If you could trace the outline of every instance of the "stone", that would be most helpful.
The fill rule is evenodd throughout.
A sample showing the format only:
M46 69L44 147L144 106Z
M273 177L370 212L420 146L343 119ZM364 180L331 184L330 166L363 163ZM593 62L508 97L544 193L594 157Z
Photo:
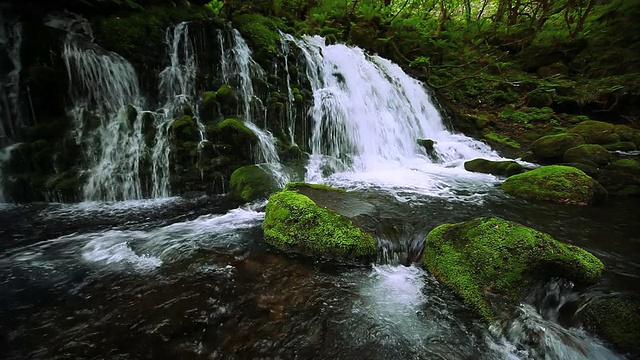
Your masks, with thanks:
M464 163L464 168L468 171L509 177L524 172L525 170L523 166L514 161L492 161L480 158L471 160Z
M609 123L598 121L588 120L580 123L570 130L569 133L579 134L583 137L586 143L591 144L608 144L615 143L620 141L620 136L616 134L614 125Z
M610 152L600 145L592 144L584 144L568 149L563 155L563 161L571 163L578 163L595 164L600 167L604 167L610 163L613 157Z
M585 143L584 139L578 134L572 134L562 133L560 134L543 136L531 144L531 148L535 156L542 159L551 159L560 158L568 149Z

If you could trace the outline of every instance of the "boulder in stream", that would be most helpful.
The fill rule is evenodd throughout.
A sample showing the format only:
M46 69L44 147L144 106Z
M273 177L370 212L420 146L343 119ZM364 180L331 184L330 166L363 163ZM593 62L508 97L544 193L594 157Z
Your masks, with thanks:
M372 236L354 223L350 218L371 210L365 202L363 207L358 206L358 201L345 201L345 191L327 186L302 183L290 183L284 190L274 194L269 199L263 224L264 238L266 242L283 250L314 256L350 262L372 261L378 252L376 242Z
M556 165L552 165L539 168L525 173L512 176L507 179L502 185L503 190L509 194L531 200L539 200L578 205L585 205L594 203L606 197L607 192L599 183L579 169L573 167Z
M508 177L514 175L519 174L525 171L523 166L514 161L494 161L478 158L477 159L471 160L464 163L465 170L469 171Z
M601 337L610 342L622 351L631 353L633 357L640 355L640 302L636 300L624 299L617 296L609 296L601 298L596 298L585 305L583 313L583 320L586 326Z
M247 202L259 199L260 198L266 198L272 193L278 190L279 187L272 174L257 165L248 165L239 168L232 173L230 181L231 189L231 195L237 198Z
M578 134L572 134L562 133L560 134L550 135L544 136L535 141L531 144L531 148L535 156L542 159L551 159L560 158L568 149L585 143L584 139Z
M463 299L465 303L487 320L492 321L496 316L496 311L491 305L495 299L500 298L509 306L516 305L524 289L534 280L544 280L554 277L560 277L580 283L591 283L601 275L604 266L600 260L588 252L578 247L557 241L547 234L500 218L478 218L467 222L440 225L427 235L422 264L434 275L454 290Z

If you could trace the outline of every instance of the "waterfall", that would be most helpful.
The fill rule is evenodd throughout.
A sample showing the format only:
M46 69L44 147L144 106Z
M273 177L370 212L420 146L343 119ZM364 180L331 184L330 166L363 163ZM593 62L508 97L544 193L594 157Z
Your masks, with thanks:
M432 163L419 147L416 140L428 138L436 141L436 149L443 162L453 162L483 156L495 156L488 146L460 135L456 135L447 131L440 116L423 84L404 73L400 67L381 57L366 54L362 49L339 44L326 46L323 38L306 36L300 39L284 34L283 40L295 43L300 50L306 64L306 77L313 91L313 105L310 111L313 126L310 143L312 155L308 168L307 177L309 181L320 181L327 172L348 171L358 173L390 172L394 170L417 166L416 159L424 163Z
M290 141L292 145L295 145L295 125L297 114L296 109L294 105L295 99L291 83L291 77L289 69L289 60L288 58L291 52L291 49L288 41L280 41L280 51L283 56L284 66L284 73L287 93L286 114L286 122L289 133ZM279 31L282 40L286 35Z
M22 36L23 29L21 23L17 22L12 23L4 19L0 12L0 48L2 53L0 56L5 56L9 61L8 68L4 68L4 63L0 71L0 146L10 143L10 139L14 138L18 129L26 126L22 114L19 101L20 85L20 75L22 68L21 60Z
M84 199L89 200L103 200L110 201L140 199L143 195L139 173L140 161L146 149L142 131L142 111L144 100L140 92L136 73L132 65L119 55L102 50L90 43L80 45L81 41L70 34L64 45L63 56L69 74L70 96L74 104L70 113L75 122L77 139L86 149L85 154L89 169L88 180L84 188Z
M170 148L169 137L169 130L173 120L182 115L185 108L190 108L193 113L193 117L198 129L201 141L206 139L204 126L200 120L199 112L195 100L196 87L195 82L198 70L197 66L195 50L189 35L189 23L183 22L174 27L167 29L165 38L169 56L169 64L160 74L159 90L165 101L160 116L156 116L156 129L155 144L152 155L153 159L152 180L153 185L152 197L169 197L169 180L170 176L169 165Z
M238 111L243 117L246 126L256 134L258 141L256 155L256 161L271 172L282 187L289 181L288 177L284 174L276 148L276 140L270 132L261 128L256 124L256 120L261 117L266 119L266 109L254 91L253 78L265 79L265 71L253 60L251 51L247 44L237 30L232 29L230 39L231 47L225 50L223 34L219 31L219 37L221 52L221 77L225 83L232 85L239 99Z

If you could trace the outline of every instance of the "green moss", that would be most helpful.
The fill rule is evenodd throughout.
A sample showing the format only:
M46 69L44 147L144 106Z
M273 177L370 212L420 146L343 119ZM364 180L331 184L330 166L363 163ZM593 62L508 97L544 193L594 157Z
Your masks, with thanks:
M573 167L554 165L539 168L525 173L512 176L507 179L502 185L503 190L509 194L527 199L549 201L580 205L584 205L596 202L606 196L606 191L593 179L580 170Z
M263 226L265 241L270 244L286 251L292 251L314 256L319 256L333 259L353 261L370 260L376 255L377 251L376 243L372 236L356 226L347 218L330 209L322 208L309 198L295 191L285 190L271 196L267 205L265 219Z
M602 299L598 299L587 305L585 313L585 320L586 324L602 337L615 345L624 351L640 353L640 325L640 305L637 301L635 302L618 298L609 297Z
M495 143L507 146L511 148L517 149L521 149L521 145L517 142L509 137L505 135L491 132L484 134L484 138Z
M549 135L542 137L531 144L531 148L534 154L539 158L547 159L558 158L560 157L569 149L579 145L584 144L584 140L579 134L572 134L560 133L562 134Z
M595 164L599 166L604 166L609 164L613 156L602 146L594 144L584 144L568 149L563 156L563 161L571 163L580 163Z
M524 168L521 165L514 161L492 161L484 159L479 158L477 159L471 160L464 163L464 167L467 171L476 172L501 176L510 176L524 172Z
M212 106L216 101L216 99L217 93L213 91L207 91L202 94L202 106Z
M634 151L638 148L637 147L633 142L629 141L622 141L617 143L601 145L603 146L602 147L609 151Z
M196 124L194 120L191 116L185 115L177 119L175 119L171 125L171 130L174 136L178 139L186 141L193 141L197 140L198 136L197 131Z
M615 129L614 125L608 123L590 120L589 121L585 121L579 124L569 131L571 133L575 133L580 135L585 139L586 143L593 144L608 144L620 141L619 135L615 133Z
M232 173L230 182L231 188L231 195L241 199L247 202L262 198L266 198L272 193L278 190L278 185L271 174L267 171L256 165L247 165L239 168Z
M228 85L227 84L223 84L217 91L215 94L218 101L224 101L232 99L230 98L235 98L235 93L232 88Z
M640 161L633 159L627 158L625 159L621 159L617 160L610 164L606 169L611 170L619 171L630 174L635 176L640 177Z
M257 13L251 13L233 17L233 22L236 28L243 34L257 54L258 58L258 62L263 62L259 60L267 60L270 62L277 54L277 46L280 39L277 29L283 26L273 18L266 17Z
M618 135L619 136L621 141L633 141L634 137L634 129L628 126L624 125L615 125L614 128L614 133Z
M433 274L449 286L464 299L465 303L490 322L496 315L484 293L489 292L503 296L511 304L515 304L521 295L522 291L533 278L547 278L558 276L581 282L593 282L599 277L603 269L603 264L591 254L575 246L558 242L549 235L515 223L496 218L480 218L462 223L441 225L430 232L426 239L423 261L423 265Z

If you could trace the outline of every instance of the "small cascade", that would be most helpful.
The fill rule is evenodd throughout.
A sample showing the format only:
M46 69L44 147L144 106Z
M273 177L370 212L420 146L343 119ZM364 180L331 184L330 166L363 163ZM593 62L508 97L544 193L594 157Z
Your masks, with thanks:
M284 62L284 75L286 82L287 99L286 106L286 122L291 144L296 145L295 139L296 121L297 113L296 108L294 105L295 99L291 83L291 77L289 69L289 60L288 58L291 52L291 48L289 42L284 40L285 34L279 31L281 38L280 47L280 51L283 56Z
M85 146L89 170L88 180L84 188L84 199L89 200L103 200L110 201L139 199L143 197L139 173L139 165L146 148L143 138L141 117L144 100L140 92L136 73L132 65L119 55L105 51L70 34L63 48L63 57L69 73L70 95L75 107L69 112L75 120L78 141Z
M217 34L220 41L221 55L221 76L224 82L233 86L239 99L238 111L243 117L246 125L258 136L258 148L256 152L256 161L273 173L280 185L284 186L288 180L282 169L276 147L276 141L273 135L268 131L263 129L256 124L256 120L260 118L266 118L266 110L261 101L254 91L253 78L265 78L265 72L252 58L252 53L247 44L237 30L232 29L230 38L231 48L225 49L224 35L221 31Z
M0 146L4 146L10 143L19 129L27 125L23 118L19 100L20 84L20 75L22 68L21 60L22 36L23 29L22 23L7 21L0 12L0 48L2 53L0 56L5 57L9 60L6 69L4 63L0 69Z
M453 134L446 130L442 120L423 84L404 73L400 67L381 57L366 54L362 49L339 44L326 46L323 38L306 36L300 39L284 34L282 39L297 44L306 62L306 75L314 94L314 102L310 113L313 123L310 146L312 153L307 175L309 181L321 181L327 171L333 173L342 171L363 172L389 171L394 168L411 167L417 157L432 163L421 151L417 143L417 139L428 138L436 141L436 149L445 162L492 155L489 147L471 139Z
M198 70L194 48L189 33L188 23L183 22L174 27L167 29L165 38L169 56L169 64L160 74L159 90L165 101L160 115L155 117L155 126L156 130L155 143L152 154L153 159L152 180L153 185L152 197L156 198L169 196L169 158L170 154L169 129L174 119L183 115L186 108L191 109L198 129L201 141L206 139L204 126L201 121L195 99L195 82Z

